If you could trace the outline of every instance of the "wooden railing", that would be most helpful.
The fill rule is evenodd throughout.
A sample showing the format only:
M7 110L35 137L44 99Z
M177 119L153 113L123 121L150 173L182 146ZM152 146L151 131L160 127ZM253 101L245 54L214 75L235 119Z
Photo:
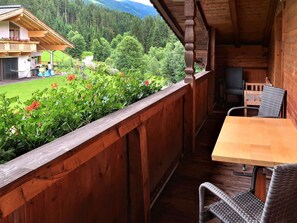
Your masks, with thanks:
M37 48L37 46L38 42L34 42L30 41L29 42L11 41L1 41L0 39L0 53L3 52L36 52Z
M85 222L149 222L150 216L150 209L165 183L177 166L183 153L190 152L192 148L187 147L188 117L191 112L188 98L191 94L192 88L190 84L181 82L164 90L70 133L54 141L0 166L0 200L1 222ZM198 92L194 94L197 99L197 108L196 125L198 130L208 114L211 102L212 72L204 72L196 75L196 81Z

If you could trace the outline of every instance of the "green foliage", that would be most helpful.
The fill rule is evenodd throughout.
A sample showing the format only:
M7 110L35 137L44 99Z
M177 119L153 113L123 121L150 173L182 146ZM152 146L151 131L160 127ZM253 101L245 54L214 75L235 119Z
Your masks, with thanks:
M82 55L81 56L82 59L84 59L88 56L93 56L93 52L89 51L83 51Z
M61 61L66 60L70 60L72 59L71 56L61 51L57 50L53 52L54 62L55 63L59 64ZM50 62L50 52L48 51L42 51L42 55L41 60L43 62Z
M6 161L38 147L80 127L100 118L111 112L122 108L128 105L160 90L163 82L160 77L146 76L138 72L130 73L125 74L121 72L113 75L109 75L102 70L101 73L96 73L85 80L79 78L75 75L64 76L65 80L64 86L55 83L43 90L34 92L33 97L23 103L17 97L9 98L4 94L0 94L0 162Z
M94 39L100 40L101 37L105 38L110 43L118 34L123 35L127 32L136 37L144 47L146 53L151 46L160 47L165 47L172 33L170 29L159 15L154 17L151 16L141 19L130 14L107 9L97 4L88 4L84 2L84 0L33 0L1 0L1 5L10 4L20 4L29 10L41 20L43 21L55 30L65 36L72 30L77 31L83 36L86 43L86 50L90 51ZM111 44L114 49L117 44Z
M84 38L78 31L72 32L74 31L70 31L67 36L68 39L73 43L75 47L73 49L69 49L69 53L72 57L77 58L81 58L83 51L85 51L86 47L86 43Z
M125 36L122 40L118 45L113 55L112 55L114 62L115 67L120 70L127 71L132 70L136 70L141 69L141 68L143 64L143 48L141 44L136 38L129 36Z
M94 55L94 60L97 61L104 61L110 56L111 52L111 47L107 40L103 38L100 38L100 42L98 39L94 39L92 43L92 51Z
M122 35L118 34L113 40L112 38L111 44L110 44L112 49L115 49L120 42L122 41L123 37Z

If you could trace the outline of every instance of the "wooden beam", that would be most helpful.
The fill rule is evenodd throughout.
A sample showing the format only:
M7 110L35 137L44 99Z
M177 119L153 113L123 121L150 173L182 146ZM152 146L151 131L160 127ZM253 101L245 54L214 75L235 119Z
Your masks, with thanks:
M238 21L236 5L236 0L229 0L230 13L233 27L233 34L235 45L236 47L240 46L239 32L238 25Z
M17 56L21 55L21 52L8 52L8 55L11 56Z
M147 145L147 135L146 128L145 124L143 124L137 128L139 134L140 146L140 158L141 162L142 178L143 196L144 216L144 223L146 223L150 222L150 186L149 173L149 169Z
M29 38L36 37L45 37L45 35L49 32L47 31L28 31L28 34Z
M9 21L13 22L20 21L20 20L23 16L23 13L14 17L8 18L2 21Z
M209 30L209 26L208 26L206 18L200 3L199 1L196 1L196 6L197 4L198 11L201 17L202 21L202 26L207 30Z
M42 50L62 50L62 51L66 49L68 46L66 45L38 45L38 48Z
M278 1L276 0L270 0L269 8L267 16L266 25L263 38L263 44L264 46L268 46L270 40L270 36L271 32L275 17L276 9L277 11Z

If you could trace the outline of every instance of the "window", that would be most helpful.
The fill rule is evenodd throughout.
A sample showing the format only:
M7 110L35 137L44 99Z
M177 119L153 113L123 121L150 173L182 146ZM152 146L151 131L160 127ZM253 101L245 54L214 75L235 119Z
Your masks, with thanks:
M20 28L16 25L12 23L10 23L9 26L9 38L13 40L19 40L20 38Z

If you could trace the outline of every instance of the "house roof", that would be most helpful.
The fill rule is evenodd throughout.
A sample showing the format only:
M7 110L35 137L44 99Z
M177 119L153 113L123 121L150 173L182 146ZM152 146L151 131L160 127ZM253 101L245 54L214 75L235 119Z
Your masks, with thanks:
M234 0L195 0L196 15L195 22L195 34L196 39L195 43L197 60L203 56L208 45L208 30L210 27L216 29L216 44L231 44L236 46L245 45L268 45L269 41L270 33L272 29L273 19L277 9L278 1L276 0L242 0L238 1ZM150 0L151 2L182 42L184 41L185 21L186 19L184 13L185 0Z
M31 41L35 41L39 42L38 47L39 50L64 50L68 47L74 48L73 44L61 35L55 31L39 19L26 9L19 5L9 5L7 6L0 6L0 21L9 21L24 28L28 30L28 34Z

